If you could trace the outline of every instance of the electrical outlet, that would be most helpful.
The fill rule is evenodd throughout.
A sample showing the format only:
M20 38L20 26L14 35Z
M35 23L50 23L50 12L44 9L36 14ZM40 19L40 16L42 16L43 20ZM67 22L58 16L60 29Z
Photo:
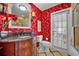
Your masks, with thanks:
M48 38L45 39L48 40Z

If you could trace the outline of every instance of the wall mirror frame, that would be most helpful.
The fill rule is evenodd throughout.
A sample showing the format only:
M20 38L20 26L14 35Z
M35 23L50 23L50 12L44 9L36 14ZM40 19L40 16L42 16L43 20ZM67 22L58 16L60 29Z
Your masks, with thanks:
M8 7L10 15L11 14L13 14L17 16L17 18L16 22L12 21L12 18L7 18L10 20L9 23L9 28L23 28L28 29L26 28L31 28L31 6L29 4L25 3L13 3L9 4L9 7ZM21 7L23 8L20 8ZM27 9L24 9L25 8ZM22 11L22 9L23 9L23 10Z

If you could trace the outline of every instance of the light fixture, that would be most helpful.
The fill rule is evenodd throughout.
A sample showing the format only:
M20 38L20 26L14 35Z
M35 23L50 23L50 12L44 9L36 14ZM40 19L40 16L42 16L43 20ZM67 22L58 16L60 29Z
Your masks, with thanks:
M33 10L32 12L32 16L34 17L35 16L35 12Z
M35 16L35 12L33 10L31 13L32 18L31 19L32 22Z
M23 5L19 5L20 10L25 11L26 11L26 7Z

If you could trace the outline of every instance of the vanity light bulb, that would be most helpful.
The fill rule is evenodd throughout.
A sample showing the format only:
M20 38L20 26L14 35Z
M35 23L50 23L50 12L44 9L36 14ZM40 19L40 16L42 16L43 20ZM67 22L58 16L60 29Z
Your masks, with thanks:
M35 16L35 12L32 12L32 16Z
M19 10L26 11L26 7L22 6L18 7L21 9Z

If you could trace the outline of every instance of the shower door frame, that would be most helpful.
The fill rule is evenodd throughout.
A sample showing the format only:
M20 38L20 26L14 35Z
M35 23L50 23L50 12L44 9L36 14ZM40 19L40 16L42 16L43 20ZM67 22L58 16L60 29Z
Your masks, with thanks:
M63 49L63 50L67 50L69 48L69 46L71 44L70 42L72 37L72 11L71 11L71 8L68 8L52 13L51 13L51 48ZM63 49L63 48L56 47L52 45L55 45L53 44L54 42L53 42L54 39L53 39L53 32L52 31L53 31L53 27L52 24L54 23L52 21L54 21L52 20L53 19L53 16L52 16L53 14L56 14L56 13L62 13L63 11L69 11L70 18L69 18L70 20L67 20L67 32L68 34L67 34L67 49ZM68 25L70 25L68 26ZM69 24L70 23L70 24Z

